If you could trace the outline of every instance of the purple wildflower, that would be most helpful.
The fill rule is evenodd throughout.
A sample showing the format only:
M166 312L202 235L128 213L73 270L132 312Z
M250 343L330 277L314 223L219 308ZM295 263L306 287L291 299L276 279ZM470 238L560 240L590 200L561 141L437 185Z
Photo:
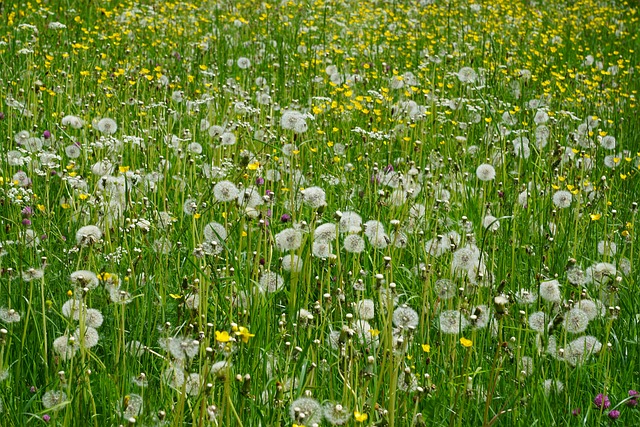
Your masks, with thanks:
M612 410L607 414L609 418L613 420L617 420L618 419L620 415L620 411L616 410Z
M21 213L24 218L28 218L32 216L33 214L33 208L30 206L25 206L21 211Z
M602 409L607 409L611 404L609 399L607 395L600 393L594 399L594 403L597 408Z
M50 139L51 137L51 132L49 130L45 130L43 133L44 140L45 139Z

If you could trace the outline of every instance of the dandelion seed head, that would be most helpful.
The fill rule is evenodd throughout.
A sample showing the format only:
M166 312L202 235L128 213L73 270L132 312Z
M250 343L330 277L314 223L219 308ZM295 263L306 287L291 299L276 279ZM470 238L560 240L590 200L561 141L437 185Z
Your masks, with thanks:
M585 272L585 280L586 284L593 284L597 286L607 285L617 274L617 269L615 265L610 263L605 262L601 262L593 265L587 268Z
M23 280L26 282L30 282L35 280L39 280L43 278L44 276L44 270L40 268L30 268L24 271L23 271L21 275Z
M470 322L474 329L480 329L484 328L488 326L490 322L492 317L489 310L488 306L484 305L480 305L475 307L471 310L471 315L475 318Z
M576 266L569 268L566 272L567 281L573 285L582 286L587 283L587 278L585 272L579 267Z
M605 308L603 304L598 300L581 299L576 305L577 308L581 310L586 314L589 321L593 320L597 318L605 315Z
M30 132L26 130L24 130L17 132L14 136L14 141L15 141L17 145L21 146L25 144L27 140L31 137Z
M406 393L411 393L416 391L418 387L418 381L416 376L414 373L403 370L399 372L398 384L398 389Z
M331 402L326 402L323 406L323 415L326 421L331 425L345 425L349 420L351 416L350 410L339 403Z
M102 313L98 310L93 308L86 309L85 318L85 323L88 327L95 328L99 328L102 324L104 320Z
M185 378L184 370L180 366L172 365L164 370L161 376L162 381L167 384L171 387L175 389L181 389L182 385L184 384Z
M563 358L572 366L576 366L585 362L592 354L596 354L600 352L602 348L602 344L593 336L586 335L578 338L570 342L565 349Z
M204 226L203 232L206 240L212 242L210 241L214 241L219 243L225 241L227 238L227 231L225 227L221 224L216 222L211 222Z
M326 340L329 347L335 350L337 350L338 349L340 345L339 340L341 332L337 330L333 330L328 334L327 335Z
M409 242L409 238L407 234L401 231L392 231L390 234L389 239L395 248L406 248Z
M100 284L96 274L90 271L86 270L78 270L71 273L70 278L71 281L74 286L79 289L87 288L91 290L96 288Z
M190 396L197 396L200 392L202 383L202 379L199 373L191 373L186 377L185 388L186 394Z
M313 209L317 209L323 206L326 206L326 196L325 192L322 188L318 187L308 187L301 191L303 198L303 203Z
M357 340L362 344L367 346L372 344L375 345L378 341L378 337L373 335L372 332L374 329L368 321L361 319L357 319L353 325L353 329L355 332Z
M248 58L244 57L239 57L236 62L239 69L245 70L251 67L251 62Z
M327 242L332 241L336 239L337 235L338 228L336 224L332 223L324 223L316 227L314 231L314 241L323 241Z
M537 294L534 292L527 289L522 288L516 293L515 297L516 301L520 304L526 304L526 305L535 303L537 300Z
M10 375L10 374L8 367L7 369L0 369L0 383L8 379ZM0 402L0 413L2 413L1 399Z
M72 318L75 320L79 320L79 316L82 309L86 312L86 305L79 299L70 299L65 302L62 306L61 311L64 316L68 318Z
M99 335L96 329L92 327L86 326L83 335L78 327L73 336L75 340L81 347L86 348L91 348L98 344L99 339Z
M359 233L362 229L362 219L360 215L355 212L350 211L346 211L341 213L339 224L339 231L342 233Z
M62 118L61 123L64 126L69 126L75 129L79 129L83 127L84 125L84 121L80 118L76 116L72 115L67 115Z
M244 207L248 212L251 208L253 210L260 205L264 204L264 200L261 195L257 187L252 187L245 188L245 189L239 192L237 199L237 205Z
M213 188L213 194L216 201L221 202L228 202L236 199L240 192L236 186L236 185L229 181L224 180L217 183Z
M603 148L608 150L612 150L616 148L616 138L610 135L608 135L603 137L600 141L600 144Z
M294 131L296 133L303 133L307 131L306 116L298 111L291 110L287 110L282 113L280 124L282 128L285 129Z
M58 410L62 408L54 408L67 400L66 392L60 391L51 390L44 393L42 397L42 404L45 409L54 410Z
M374 318L375 312L375 304L373 300L369 299L364 299L357 302L355 306L355 313L358 318L365 320L370 320Z
M331 242L324 240L314 240L312 247L312 255L317 258L326 259L332 256L332 251Z
M74 357L78 350L79 346L75 339L71 339L64 335L57 338L53 341L53 348L56 353L60 356L61 360L68 360Z
M103 118L97 122L97 126L98 131L104 134L109 135L115 134L118 128L116 121L110 118Z
M447 334L457 334L467 328L469 324L467 319L462 314L459 310L446 310L440 313L439 318L440 329L442 333Z
M208 131L209 136L213 138L219 138L225 131L224 127L217 125L213 125L209 127L207 133Z
M99 241L102 237L102 231L97 226L93 225L88 225L80 228L76 233L76 242L78 246L89 246Z
M434 284L434 289L438 297L443 300L447 300L453 298L456 294L457 288L454 282L449 279L443 278L437 280Z
M542 311L538 311L531 314L528 319L528 323L530 328L535 331L542 334L545 333L548 327L549 319L548 315Z
M0 310L0 320L5 323L16 323L20 322L21 318L21 316L19 312L12 308L1 307Z
M353 253L360 253L364 251L365 247L365 243L362 237L356 234L350 234L343 239L343 246L346 252Z
M386 234L377 234L373 236L369 236L369 242L371 246L377 249L383 249L387 247L391 240L390 239Z
M497 231L500 227L500 223L495 216L490 215L486 215L483 220L483 227L488 230L493 232Z
M309 397L303 397L295 400L290 404L289 411L291 419L296 422L301 422L309 426L316 424L320 424L322 420L323 412L322 406L320 404L317 400Z
M197 155L202 154L203 150L203 149L202 145L196 142L191 142L187 147L187 149L189 152Z
M419 315L414 309L410 307L405 304L399 307L394 310L392 319L393 323L396 327L401 327L405 329L411 329L416 328L419 324Z
M441 256L450 251L451 247L451 243L448 237L446 236L437 237L429 240L425 243L425 251L430 255L437 258Z
M538 124L538 125L546 123L549 121L549 115L546 111L542 110L538 110L535 115L534 118L534 123Z
M303 260L298 255L292 254L286 254L282 259L282 266L283 270L293 273L301 273L303 266Z
M185 298L185 305L188 309L193 310L197 310L199 306L200 298L198 294L196 293L192 293Z
M557 303L562 300L562 296L560 290L560 283L556 280L543 281L540 285L539 292L540 297L546 301L551 302Z
M476 175L479 180L484 182L493 180L496 176L496 172L494 167L489 164L482 164L477 167L476 171Z
M574 308L567 312L564 316L563 325L566 331L570 333L581 333L585 331L587 327L589 322L589 318L587 314L582 309L578 308Z
M618 271L625 276L628 276L631 272L631 263L629 259L625 257L623 257L619 259L618 264Z
M265 179L266 181L275 182L280 181L282 177L281 178L281 174L278 170L272 169L267 169L265 173Z
M298 249L302 243L302 235L301 231L294 228L289 228L281 231L275 237L275 243L277 248L281 251L289 251Z
M477 266L480 260L480 250L474 245L468 245L458 249L453 253L453 257L451 266L452 272L460 271L469 270Z
M373 239L380 235L385 235L385 229L384 225L380 222L376 220L369 220L364 225L364 233L369 239Z
M122 415L126 420L135 419L142 413L143 407L143 399L141 395L131 393L126 400L127 402L125 407L123 407Z
M468 84L471 83L475 83L478 77L477 73L473 68L464 66L466 67L461 67L457 74L458 80L462 83Z
M597 250L600 255L610 257L615 255L617 251L617 246L614 242L601 240L603 241L598 242L597 246Z
M125 344L125 348L128 354L135 357L140 357L144 354L145 350L145 346L140 342L135 340L131 341L130 341Z
M281 276L274 272L266 271L260 277L258 285L261 290L266 293L272 293L277 291L281 289L284 284L284 280Z
M132 301L132 297L129 292L116 286L114 286L109 289L109 295L110 299L113 303L120 304L128 304Z
M236 144L237 140L236 135L232 132L227 132L229 131L222 133L220 136L220 144L223 146L231 146Z
M572 194L568 191L563 190L559 190L554 193L552 197L553 204L557 207L561 209L567 208L571 205L572 201Z

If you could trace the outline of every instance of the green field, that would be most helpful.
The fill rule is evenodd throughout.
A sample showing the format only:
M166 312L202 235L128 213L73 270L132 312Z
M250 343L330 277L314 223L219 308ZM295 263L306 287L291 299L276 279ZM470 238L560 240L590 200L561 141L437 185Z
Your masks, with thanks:
M640 130L639 107L640 18L637 1L560 0L267 1L19 0L0 3L0 426L417 426L640 426L637 391L640 387L640 305L637 218L640 195Z

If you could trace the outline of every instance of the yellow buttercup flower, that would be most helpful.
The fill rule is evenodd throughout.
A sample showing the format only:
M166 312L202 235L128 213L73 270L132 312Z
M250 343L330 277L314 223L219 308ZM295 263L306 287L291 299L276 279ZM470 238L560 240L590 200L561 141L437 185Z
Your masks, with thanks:
M368 415L365 413L361 413L358 411L354 411L354 419L358 422L363 422L367 420L368 419Z
M227 331L221 331L223 332L217 331L215 331L215 337L216 341L224 343L228 342L232 339Z
M248 342L250 338L255 336L255 334L251 334L247 328L242 326L238 326L233 328L234 331L236 336L240 336L242 341L246 344Z

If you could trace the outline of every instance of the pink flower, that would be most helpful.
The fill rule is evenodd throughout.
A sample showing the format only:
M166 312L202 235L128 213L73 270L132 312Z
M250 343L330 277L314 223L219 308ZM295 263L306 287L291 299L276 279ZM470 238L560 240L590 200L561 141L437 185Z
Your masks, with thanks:
M611 406L609 405L611 404L609 398L605 395L601 393L594 398L594 403L598 409L606 409Z

